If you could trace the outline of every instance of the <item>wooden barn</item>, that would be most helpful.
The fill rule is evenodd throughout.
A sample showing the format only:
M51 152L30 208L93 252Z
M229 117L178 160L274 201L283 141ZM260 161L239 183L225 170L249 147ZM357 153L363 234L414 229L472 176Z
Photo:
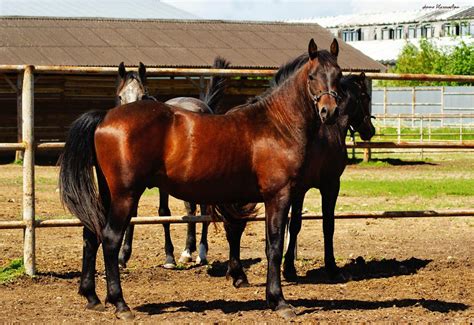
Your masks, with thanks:
M313 37L320 48L328 49L333 37L330 32L315 24L300 24L260 22L238 22L191 20L148 20L77 18L34 18L2 17L0 21L0 142L16 142L22 140L18 128L21 118L21 75L5 66L23 65L46 66L115 67L123 60L127 66L136 67L141 60L147 67L209 68L217 55L229 60L233 69L273 69L306 51L309 40ZM116 73L50 73L39 70L35 73L34 89L35 121L35 141L63 141L69 124L83 112L93 109L108 109L115 106ZM162 100L178 96L198 96L208 78L184 76L156 75L148 79L148 87L151 94ZM235 105L244 102L246 98L263 92L268 85L268 77L232 77L228 89L224 105ZM346 71L359 71L380 72L385 67L340 40L339 65Z

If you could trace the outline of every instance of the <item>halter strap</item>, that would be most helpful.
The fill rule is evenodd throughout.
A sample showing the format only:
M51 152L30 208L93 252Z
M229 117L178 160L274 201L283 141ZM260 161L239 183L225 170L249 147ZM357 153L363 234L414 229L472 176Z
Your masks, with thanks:
M311 98L316 105L324 95L328 95L331 96L337 100L335 101L339 101L341 98L336 91L331 90L329 91L319 92L317 95L312 93L309 82L309 79L307 82L307 86L308 92Z

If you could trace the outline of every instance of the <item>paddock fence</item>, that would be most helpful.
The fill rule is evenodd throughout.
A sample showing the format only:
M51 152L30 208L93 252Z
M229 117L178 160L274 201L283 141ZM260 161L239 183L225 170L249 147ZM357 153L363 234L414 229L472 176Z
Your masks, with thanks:
M37 220L35 213L35 150L59 150L64 147L64 143L51 142L41 143L35 143L34 126L34 88L35 74L47 73L52 74L100 74L107 75L116 74L116 67L41 66L20 65L0 65L0 73L20 73L22 78L21 107L21 119L22 141L17 143L0 143L0 151L20 151L24 152L23 160L22 221L0 221L0 229L23 229L24 233L23 258L26 274L32 276L36 274L35 259L35 229L43 227L76 227L82 225L77 219L61 219ZM147 72L149 76L205 76L223 75L234 77L242 76L269 77L275 74L276 70L246 69L212 69L190 68L149 68ZM474 210L459 210L431 211L392 211L353 213L337 213L336 218L352 219L357 218L393 218L446 217L459 217L474 216ZM363 148L451 148L474 149L474 142L446 143L435 143L405 142L399 141L397 142L357 142L349 143L348 147ZM474 76L434 75L375 73L366 73L367 78L383 80L414 80L474 82ZM205 222L211 220L209 216L198 217L184 216L171 216L169 217L139 217L131 221L135 224L186 223L193 222ZM302 219L321 219L322 215L304 215ZM264 215L260 215L252 220L259 221L264 220Z

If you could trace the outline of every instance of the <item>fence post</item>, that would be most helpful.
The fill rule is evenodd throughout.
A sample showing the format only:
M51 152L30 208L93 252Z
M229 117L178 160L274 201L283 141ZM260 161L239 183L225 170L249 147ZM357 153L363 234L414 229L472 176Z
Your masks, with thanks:
M428 141L431 142L431 127L432 119L432 115L430 112L429 117L428 132Z
M398 124L397 133L398 143L402 142L401 141L401 114L398 114Z
M444 114L445 102L444 98L445 88L443 85L441 88L441 116L442 114L441 121L441 127L444 127Z
M384 124L383 122L384 127L386 127L386 123L387 109L388 96L387 95L387 87L384 87L383 100L383 108L384 120Z
M17 139L18 143L23 141L22 128L22 99L23 93L22 95L23 79L23 71L22 71L18 73L17 80L16 94L17 96ZM24 152L22 151L16 151L15 157L15 161L19 161L23 160Z
M35 198L34 175L34 121L34 81L33 66L25 66L23 77L22 98L22 128L23 142L25 145L25 149L23 161L23 219L26 225L24 232L24 261L25 271L27 275L32 276L35 274L35 230L34 226L35 216Z
M422 144L423 140L423 115L420 115L420 141Z
M414 126L414 121L415 109L416 95L416 91L415 87L412 87L412 123L411 123L413 128Z

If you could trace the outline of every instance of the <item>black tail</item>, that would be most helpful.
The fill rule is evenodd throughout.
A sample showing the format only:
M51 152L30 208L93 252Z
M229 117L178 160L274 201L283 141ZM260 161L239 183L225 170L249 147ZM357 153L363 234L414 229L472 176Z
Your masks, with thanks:
M247 220L251 219L257 216L258 212L257 205L256 203L235 203L233 204L223 204L213 205L212 208L211 215L213 219L221 219L225 222L229 222Z
M227 84L227 78L222 76L212 76L204 101L212 110L215 113L219 111L219 106L224 94ZM218 56L215 59L212 67L218 69L224 69L229 68L230 62L223 58Z
M69 131L66 141L64 151L60 159L60 171L59 180L60 198L63 205L74 215L91 231L96 234L97 238L101 241L102 230L106 222L106 217L103 205L99 196L94 176L93 167L96 166L96 158L94 140L94 136L96 128L104 119L106 111L92 111L84 114L74 121Z

